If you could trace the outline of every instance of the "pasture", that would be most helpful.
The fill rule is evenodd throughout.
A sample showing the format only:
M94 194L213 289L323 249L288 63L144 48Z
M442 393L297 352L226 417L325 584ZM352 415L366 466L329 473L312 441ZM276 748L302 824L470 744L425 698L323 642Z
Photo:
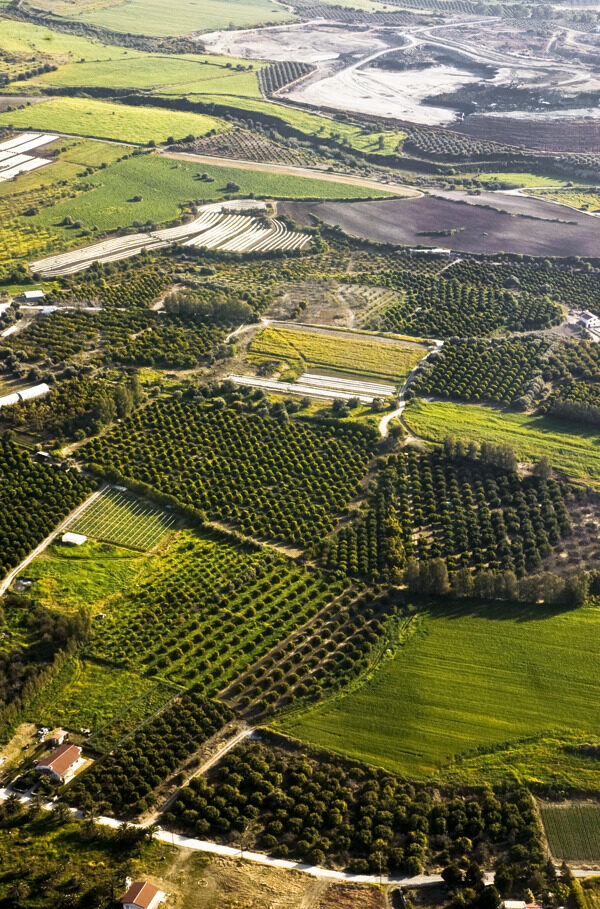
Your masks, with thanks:
M589 863L600 863L600 803L575 803L547 804L541 801L539 808L552 856L558 861Z
M460 758L517 746L521 739L544 735L584 734L596 728L600 720L598 662L599 651L600 611L591 608L560 614L514 605L477 604L457 605L450 602L425 612L416 633L359 689L317 707L290 715L275 723L280 730L314 744L416 779L438 778L460 773ZM530 770L544 780L544 756ZM481 769L478 783L488 775Z
M27 708L26 718L34 722L51 727L59 725L76 732L82 727L92 729L93 734L106 727L106 735L97 735L94 745L102 750L107 749L123 735L132 730L147 717L155 712L173 696L174 690L169 686L124 670L87 661L75 657L66 664L61 671Z
M385 194L358 186L323 181L318 179L200 164L150 155L139 155L119 162L86 178L84 190L73 197L58 201L56 205L42 209L27 221L29 229L36 227L73 243L73 229L60 223L68 216L90 229L111 230L119 226L130 227L134 221L161 224L180 216L182 204L191 200L202 202L220 199L227 194L227 183L233 182L240 187L240 195L255 195L275 198L329 197L360 197ZM201 173L206 173L211 180L200 180Z
M83 63L71 62L52 72L40 74L27 82L27 86L45 87L50 86L70 87L91 86L114 88L152 90L175 95L212 93L212 94L239 95L250 98L262 98L256 73L261 64L210 55L181 55L149 54L131 52L125 59L90 59ZM243 66L243 71L236 69L237 64Z
M592 428L579 428L575 430L574 426L549 417L518 413L510 413L486 407L445 402L427 402L417 399L405 409L404 417L406 424L417 436L439 444L447 435L466 440L475 439L496 444L510 444L520 461L535 461L547 455L554 468L600 489L600 433Z
M109 489L96 499L84 513L69 526L70 531L86 535L96 540L144 552L154 548L169 528L174 526L177 520L174 514L143 502L118 490Z
M70 547L57 542L50 546L26 568L23 577L35 580L30 592L35 602L47 608L68 612L73 612L82 607L90 608L95 612L99 612L106 602L125 591L137 580L146 560L142 554L108 544L89 541L79 547Z
M302 368L321 368L338 370L349 374L387 380L399 385L428 350L418 346L410 347L348 334L329 335L315 332L290 330L269 327L258 333L250 345L250 359L255 362L263 362L275 359L283 360L291 365L297 364Z
M221 121L205 115L154 108L135 107L87 98L76 98L62 97L48 100L31 106L0 114L0 126L11 125L18 128L46 130L82 136L113 139L124 143L145 144L151 141L162 143L170 137L180 139L188 135L201 136L214 129L223 129Z
M82 22L97 25L122 32L128 32L153 36L164 36L186 34L220 28L226 25L238 27L283 22L291 18L290 12L271 0L182 0L175 6L166 4L161 0L127 0L119 3L99 3L94 6L88 6L77 16ZM71 4L69 15L73 16Z

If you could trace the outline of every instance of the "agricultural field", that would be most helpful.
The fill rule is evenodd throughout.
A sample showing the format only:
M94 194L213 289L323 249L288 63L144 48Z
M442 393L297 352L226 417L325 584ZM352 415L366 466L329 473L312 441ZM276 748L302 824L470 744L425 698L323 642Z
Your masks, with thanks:
M581 803L551 804L539 802L540 812L552 856L558 861L597 864L600 853L600 805L596 803Z
M92 745L102 751L108 751L116 742L161 708L178 693L177 689L127 671L75 658L65 664L61 671L51 682L28 706L25 718L40 725L53 726L59 725L77 734L82 727L92 730Z
M150 570L133 591L114 603L105 620L95 628L89 647L90 655L94 658L187 687L200 684L205 692L214 695L227 689L244 672L300 626L311 619L340 594L345 585L317 571L304 569L269 548L239 544L208 530L204 532L183 532L162 559L153 561Z
M74 612L83 607L91 609L93 613L99 612L133 585L143 572L146 561L141 554L105 543L100 544L90 541L78 547L69 547L57 542L50 546L28 566L22 577L34 582L28 592L34 601L47 608L62 612Z
M0 114L0 126L9 125L18 128L49 130L75 135L112 139L120 142L145 145L151 142L162 143L172 136L179 138L189 135L200 136L223 127L220 120L203 115L154 108L134 107L90 99L64 97L48 100L32 106Z
M600 211L600 194L596 188L584 189L566 189L559 191L550 191L536 190L535 195L547 201L558 203L572 207L581 210L593 212Z
M483 449L479 452L475 443L470 443L474 451L435 451L430 454L419 454L414 450L390 456L380 469L368 509L364 509L358 519L347 524L324 542L322 554L327 567L351 576L384 576L394 581L415 557L424 564L443 557L450 571L513 572L517 578L538 570L543 561L573 529L567 505L573 506L574 491L553 479L519 478L514 465L502 464L500 454L497 461ZM516 589L503 595L509 599L515 597Z
M3 517L0 533L0 575L4 576L10 568L15 567L36 545L40 543L69 512L82 503L95 487L95 482L74 471L63 472L51 467L34 462L30 454L22 450L13 439L3 437L0 443L0 505Z
M355 873L390 871L407 875L419 875L430 862L435 840L424 832L435 830L442 818L450 836L467 826L476 848L493 839L497 845L507 836L507 811L492 794L478 801L477 796L435 801L431 789L421 789L417 798L413 786L379 770L353 766L336 761L332 754L318 757L309 750L295 751L294 744L276 740L273 744L245 743L226 756L207 780L201 777L182 790L171 811L165 816L170 827L236 844L245 826L249 826L251 846L262 848L281 857L301 856L307 863L343 867ZM534 815L533 801L526 792L517 788L511 794L511 838L536 850L535 835L527 828ZM222 791L237 805L235 815L222 810ZM283 794L276 807L269 795L275 786ZM478 824L466 825L467 817L478 819ZM491 823L497 828L492 836Z
M261 331L252 341L249 349L250 361L258 363L279 360L302 369L315 368L337 370L342 372L400 384L406 376L427 353L427 348L415 345L411 347L362 338L355 335L337 335L269 327Z
M136 499L120 491L109 489L96 499L86 511L69 526L69 530L92 538L98 541L145 552L154 548L169 529L175 525L177 520L174 515Z
M492 752L510 748L518 751L520 740L545 735L591 734L599 721L589 693L597 688L595 639L600 619L594 607L566 613L541 612L542 608L472 602L464 607L450 603L429 608L420 618L418 629L361 689L298 715L291 714L275 723L275 728L316 745L416 779L451 777L455 769L460 773L460 761L478 752ZM531 768L532 775L544 781L544 759L541 755L539 765ZM486 779L483 767L480 780Z
M335 518L354 496L374 449L375 439L372 430L356 425L340 425L335 433L326 425L299 420L282 423L270 416L238 413L209 403L167 401L152 404L128 418L102 437L89 442L79 453L89 462L98 464L109 475L134 479L175 498L178 502L213 519L231 523L249 535L307 545L333 526Z
M580 427L575 430L559 420L544 416L505 412L491 408L445 402L427 402L417 399L405 409L404 418L413 434L433 442L442 442L448 435L467 441L475 439L496 444L508 444L513 448L520 461L536 461L547 455L554 468L595 487L600 488L600 455L598 451L598 430Z
M209 700L195 693L185 693L170 702L161 712L154 716L112 753L108 754L68 787L64 796L71 803L83 807L91 804L122 816L143 813L153 802L153 790L173 773L184 760L192 756L202 744L223 726L233 716L225 706ZM162 758L159 762L154 758L158 752Z
M143 29L142 34L159 36L200 32L221 27L226 23L239 27L281 22L290 19L290 13L270 0L236 0L229 2L222 0L205 0L200 4L194 0L184 0L174 9L165 7L161 0L131 0L127 3L117 3L101 5L75 13L76 18L83 23L89 23L122 32L139 32ZM69 6L71 17L74 11Z

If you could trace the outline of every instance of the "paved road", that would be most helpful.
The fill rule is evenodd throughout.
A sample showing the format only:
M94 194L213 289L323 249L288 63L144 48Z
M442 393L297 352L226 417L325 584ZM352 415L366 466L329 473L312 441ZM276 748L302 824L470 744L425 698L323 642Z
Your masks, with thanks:
M399 406L393 411L384 415L379 423L379 431L382 438L386 438L389 431L389 425L392 420L401 416L406 406L405 394L415 372L428 358L433 353L440 350L443 345L443 341L436 340L434 347L429 350L425 357L424 356L408 375L402 388L399 395ZM409 434L409 439L414 437Z
M72 512L27 556L13 569L9 573L0 584L0 596L6 592L15 579L26 567L29 564L48 547L58 535L66 530L70 523L81 515L102 493L107 487L102 485L102 488L92 494L88 499Z

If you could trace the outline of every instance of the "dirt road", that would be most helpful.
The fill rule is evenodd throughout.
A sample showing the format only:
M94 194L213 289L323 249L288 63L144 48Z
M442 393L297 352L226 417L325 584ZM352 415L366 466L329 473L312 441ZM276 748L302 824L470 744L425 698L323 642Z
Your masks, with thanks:
M369 189L387 192L394 195L410 198L415 198L424 195L421 191L407 185L396 183L383 183L379 181L355 175L325 171L314 168L248 161L244 159L226 158L215 156L186 153L161 151L164 157L194 162L200 164L223 166L236 169L259 171L268 173L317 179L327 182L363 187Z

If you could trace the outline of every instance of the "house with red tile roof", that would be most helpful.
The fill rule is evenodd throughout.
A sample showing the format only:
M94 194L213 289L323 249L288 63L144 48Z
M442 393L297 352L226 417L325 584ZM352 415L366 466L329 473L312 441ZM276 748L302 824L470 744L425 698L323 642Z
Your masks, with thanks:
M136 881L131 883L129 888L120 901L125 909L155 909L164 898L165 894L161 890L151 883L144 881Z
M63 783L68 781L73 775L75 771L80 764L81 758L81 748L68 743L64 743L57 748L49 757L36 762L35 769L38 773L44 773L49 775L54 781Z

